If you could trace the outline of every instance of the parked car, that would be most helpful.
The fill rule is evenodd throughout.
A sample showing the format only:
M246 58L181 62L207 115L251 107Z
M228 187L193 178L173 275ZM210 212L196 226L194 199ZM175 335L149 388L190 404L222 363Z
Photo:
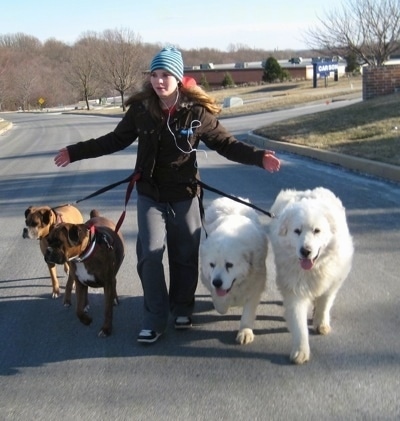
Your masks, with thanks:
M302 58L300 57L293 57L288 60L288 61L293 64L300 64L302 62Z

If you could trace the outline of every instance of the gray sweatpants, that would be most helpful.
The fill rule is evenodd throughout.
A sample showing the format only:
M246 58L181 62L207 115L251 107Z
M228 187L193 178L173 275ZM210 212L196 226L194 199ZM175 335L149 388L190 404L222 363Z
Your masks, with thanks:
M172 203L159 203L146 196L138 195L137 205L138 235L136 248L137 252L137 269L142 284L144 296L144 316L142 328L153 330L162 334L166 329L170 312L175 316L191 316L194 306L194 298L198 280L198 261L201 226L200 210L198 198ZM168 251L169 273L169 292L166 281L163 263L163 256L166 246Z

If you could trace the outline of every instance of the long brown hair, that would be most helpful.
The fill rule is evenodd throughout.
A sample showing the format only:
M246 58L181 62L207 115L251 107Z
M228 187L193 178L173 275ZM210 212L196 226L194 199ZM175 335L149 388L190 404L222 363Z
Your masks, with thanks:
M206 92L198 85L185 87L180 81L178 87L180 95L178 103L178 107L183 104L195 104L203 106L207 111L214 115L221 113L221 106L217 103L215 99ZM135 93L125 101L125 105L129 106L138 101L144 103L154 118L161 118L162 114L162 110L159 99L150 82L148 81L143 85L141 90Z

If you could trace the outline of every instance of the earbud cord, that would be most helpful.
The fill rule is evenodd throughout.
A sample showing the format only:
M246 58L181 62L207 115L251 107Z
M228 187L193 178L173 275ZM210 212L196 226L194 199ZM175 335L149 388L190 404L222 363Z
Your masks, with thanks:
M190 134L188 132L187 135L187 142L189 147L189 151L185 151L178 146L177 142L176 137L169 125L171 114L171 110L174 108L178 101L179 97L179 91L177 88L176 93L176 98L173 105L170 108L160 97L160 100L168 110L168 114L166 123L168 130L171 134L173 137L176 148L180 151L185 154L189 154L193 152L202 152L206 155L206 159L207 157L207 152L203 150L199 151L196 149L192 148L191 143L190 145L189 138ZM201 123L199 120L195 120L191 122L190 130L191 128L192 134L194 128L200 127ZM194 165L197 169L197 160ZM193 124L196 123L196 125Z

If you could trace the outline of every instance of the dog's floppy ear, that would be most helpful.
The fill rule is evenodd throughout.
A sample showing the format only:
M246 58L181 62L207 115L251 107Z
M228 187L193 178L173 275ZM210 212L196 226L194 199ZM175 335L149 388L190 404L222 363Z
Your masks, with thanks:
M288 231L288 225L289 219L287 215L287 213L284 213L280 219L279 224L279 228L278 232L279 236L286 236Z
M254 257L254 253L250 251L243 253L244 260L247 261L247 262L251 268L253 265Z
M290 202L283 210L280 216L279 217L279 230L278 232L279 236L285 236L288 234L290 225L290 221L292 220L293 216L297 211L297 207L295 202Z
M327 220L332 234L336 234L337 232L337 225L335 219L335 217L329 212L325 212L325 216Z
M48 225L50 223L51 217L51 211L47 209L41 212L43 224Z
M73 224L68 231L68 240L71 245L74 246L81 244L83 240L87 234L87 229L85 225L79 225Z
M29 207L25 210L24 216L25 214L25 218L29 217L27 216L31 214L33 206L31 206Z

